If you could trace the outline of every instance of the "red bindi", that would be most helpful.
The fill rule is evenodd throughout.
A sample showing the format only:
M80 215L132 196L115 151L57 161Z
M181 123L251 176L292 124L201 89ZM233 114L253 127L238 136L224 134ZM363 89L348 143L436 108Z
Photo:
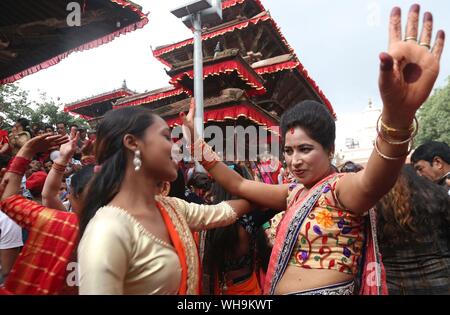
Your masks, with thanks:
M292 129L291 127L290 132L292 135L295 133L295 129L293 128Z

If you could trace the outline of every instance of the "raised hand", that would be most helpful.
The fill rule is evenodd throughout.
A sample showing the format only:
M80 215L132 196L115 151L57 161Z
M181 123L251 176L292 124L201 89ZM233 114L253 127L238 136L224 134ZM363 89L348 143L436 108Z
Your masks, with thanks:
M80 136L80 132L71 132L70 139L68 142L62 145L61 146L59 150L60 152L60 158L67 162L71 160L77 149L77 144L79 140Z
M405 119L409 124L416 112L429 96L432 90L439 73L441 56L443 51L445 40L445 34L443 30L438 31L433 48L431 44L433 27L433 15L427 11L424 15L422 31L419 38L418 28L420 13L420 6L416 4L411 7L408 18L406 35L403 40L401 26L401 8L395 7L391 12L389 32L389 46L388 53L380 53L381 65L379 83L380 91L384 106L390 118L396 117Z
M17 155L21 156L26 155L24 156L32 157L36 154L41 152L45 152L53 150L58 150L61 145L68 142L69 140L67 136L44 134L46 135L37 136L31 139L24 144Z
M194 98L192 98L190 103L190 107L187 116L184 112L180 113L180 119L181 117L183 124L183 128L182 126L184 138L192 143L195 141L195 128L194 124L195 114L195 102Z

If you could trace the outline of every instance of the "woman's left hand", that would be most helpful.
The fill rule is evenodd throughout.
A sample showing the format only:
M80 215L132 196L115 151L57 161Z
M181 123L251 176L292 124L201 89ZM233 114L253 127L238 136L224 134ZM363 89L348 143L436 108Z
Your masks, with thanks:
M401 10L397 7L392 10L390 19L389 36L390 36L388 53L380 53L381 65L379 83L380 91L384 106L384 111L388 113L390 117L406 120L410 123L416 112L429 97L439 73L440 61L445 41L445 33L441 29L437 34L435 45L431 46L433 23L433 16L428 11L424 15L422 34L418 34L418 28L420 13L420 6L416 4L411 7L408 18L406 37L402 40L401 19Z

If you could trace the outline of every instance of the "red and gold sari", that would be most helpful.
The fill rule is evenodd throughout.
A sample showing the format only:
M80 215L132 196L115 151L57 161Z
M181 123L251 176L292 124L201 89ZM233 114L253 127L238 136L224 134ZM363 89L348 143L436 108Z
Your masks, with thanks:
M60 294L66 284L66 270L78 243L78 235L79 227L77 214L50 209L42 206L19 195L15 195L1 202L0 207L8 216L23 228L29 231L29 236L4 285L4 290L13 294L43 295Z

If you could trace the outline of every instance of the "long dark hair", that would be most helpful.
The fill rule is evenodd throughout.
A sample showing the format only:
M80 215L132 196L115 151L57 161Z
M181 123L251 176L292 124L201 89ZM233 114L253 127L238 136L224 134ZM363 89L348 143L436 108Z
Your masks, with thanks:
M74 174L71 179L71 191L75 198L80 198L83 192L88 186L88 185L94 174L94 165L87 165L80 170L75 173Z
M169 197L172 197L184 200L186 200L186 188L184 174L181 168L178 169L178 174L177 178L173 183L172 181L170 191L169 193Z
M16 122L20 124L22 126L23 130L29 133L32 138L34 135L33 130L31 129L29 120L25 118L18 118Z
M207 232L204 261L205 271L214 277L216 272L219 278L219 281L223 281L222 277L225 270L225 262L236 254L236 248L239 244L239 224L236 223L225 227L214 229ZM263 268L268 264L267 258L270 254L270 250L263 230L261 228L256 235L256 244L257 254L256 258ZM214 197L214 204L218 204L222 202L237 199L237 197L232 195L217 183L214 183L212 189L212 193ZM227 163L230 168L231 168L243 177L249 179L247 174L239 165L235 164Z
M446 190L439 186L422 177L418 176L412 166L408 165L403 168L399 177L395 185L389 193L381 199L377 205L378 215L378 231L380 239L380 243L387 244L402 244L406 242L410 242L419 241L424 234L441 230L443 229L442 223L447 224L446 230L450 221L450 198Z
M82 234L90 221L94 216L98 209L108 204L118 193L125 175L127 161L126 149L123 144L124 135L130 134L142 139L146 130L154 123L155 117L148 109L131 107L108 112L102 120L97 131L97 138L95 146L95 153L97 164L102 166L100 172L96 174L86 194L85 205L80 218L80 229Z

